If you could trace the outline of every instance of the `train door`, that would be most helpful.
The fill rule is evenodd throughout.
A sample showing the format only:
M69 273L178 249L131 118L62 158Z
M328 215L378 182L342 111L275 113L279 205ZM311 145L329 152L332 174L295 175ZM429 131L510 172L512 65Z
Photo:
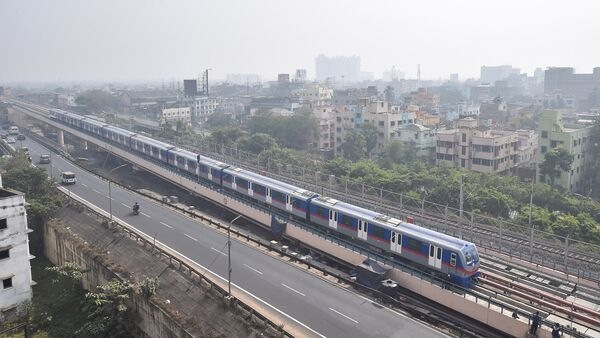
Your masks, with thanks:
M253 182L248 181L248 194L249 196L253 196Z
M236 178L237 179L236 177L232 175L231 183L232 189L236 190L237 189L237 185L236 180L237 182Z
M292 203L292 197L288 195L286 195L286 210L290 212L292 212L293 208Z
M402 234L394 231L391 231L390 248L392 252L401 253L402 239Z
M359 219L358 222L358 238L360 239L367 240L368 223L365 221Z
M337 211L329 210L329 227L334 228L332 229L337 229L337 223L338 215Z
M441 269L442 265L442 248L434 245L430 244L429 251L429 265L437 268Z
M272 199L271 190L268 186L266 189L266 202L270 204L272 203Z

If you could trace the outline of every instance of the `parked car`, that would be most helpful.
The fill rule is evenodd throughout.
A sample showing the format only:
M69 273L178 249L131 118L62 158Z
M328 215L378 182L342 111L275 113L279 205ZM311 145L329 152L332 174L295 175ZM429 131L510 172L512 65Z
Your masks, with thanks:
M16 142L15 138L11 137L8 137L6 140L7 143L12 144L16 143Z
M20 133L17 137L17 140L24 140L26 139L25 135L21 134Z
M7 135L5 134L0 134L0 137L3 139L7 139Z

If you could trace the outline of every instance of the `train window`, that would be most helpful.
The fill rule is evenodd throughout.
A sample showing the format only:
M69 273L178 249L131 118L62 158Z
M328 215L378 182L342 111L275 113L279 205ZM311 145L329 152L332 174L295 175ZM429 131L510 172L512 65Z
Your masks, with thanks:
M396 234L393 230L391 233L391 242L397 243L396 242Z
M208 167L204 165L200 165L200 171L204 173L208 173Z
M450 258L450 265L452 266L456 266L456 253L451 253Z
M437 259L441 259L442 257L441 258L442 254L442 248L437 248Z
M385 230L382 228L375 226L372 225L372 223L370 227L372 230L372 235L376 236L377 237L382 239L384 238Z
M223 180L229 182L233 181L232 180L232 176L229 174L223 173Z
M352 218L349 216L342 214L340 216L341 218L340 223L346 225L350 227L352 226Z
M297 208L301 208L302 206L302 200L294 198L293 197L292 202L293 207Z
M272 189L271 192L271 196L273 200L276 200L282 203L285 203L286 201L286 195L278 191Z
M434 257L434 246L430 245L430 251L429 255L430 257Z
M471 252L466 252L465 255L465 260L467 265L471 265L473 262L473 258Z
M316 214L324 218L328 218L328 209L324 208L320 206L315 206L315 214Z
M408 239L407 237L407 248L408 248L417 252L421 252L422 250L422 242L420 241L409 237Z
M236 182L238 186L239 187L243 187L241 188L247 189L248 187L248 181L244 179L238 177L236 178Z
M253 185L253 189L254 193L261 195L266 195L266 188L264 186L254 183Z

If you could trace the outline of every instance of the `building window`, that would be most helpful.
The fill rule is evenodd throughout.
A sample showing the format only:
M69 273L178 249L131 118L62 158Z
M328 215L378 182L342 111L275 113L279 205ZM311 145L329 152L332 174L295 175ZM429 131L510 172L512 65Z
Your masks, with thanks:
M11 288L13 286L12 279L13 278L2 279L3 287L4 289Z
M541 149L541 153L544 154L547 152L547 148L546 146L542 146Z
M0 260L9 258L10 256L10 249L8 248L6 249L4 249L0 250Z
M395 126L395 121L391 121L390 124L390 126Z
M462 155L466 155L466 146L462 146L461 149L461 153Z
M384 121L379 121L379 125L380 127L384 127L385 124Z
M7 229L7 220L6 218L4 219L0 219L0 230Z
M463 132L462 137L462 142L466 142L467 137L465 132L464 134Z
M541 132L541 136L543 139L547 139L548 137L548 131L543 131Z
M464 169L465 165L465 159L461 159L461 167L463 167Z
M550 145L551 148L556 148L558 144L558 142L554 140L551 140Z

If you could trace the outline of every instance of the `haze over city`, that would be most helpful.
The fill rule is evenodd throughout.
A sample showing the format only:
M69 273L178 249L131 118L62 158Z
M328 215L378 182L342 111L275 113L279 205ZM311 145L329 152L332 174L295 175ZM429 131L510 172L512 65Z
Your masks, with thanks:
M421 338L600 337L600 1L485 0L106 0L0 1L0 337L315 337L348 338L417 337Z
M421 63L421 77L425 79L447 78L450 73L459 73L461 78L478 77L480 65L512 64L531 74L536 67L573 66L580 72L589 72L600 57L600 46L595 42L600 38L599 3L594 1L418 1L414 2L386 1L284 1L73 1L1 1L0 6L0 29L3 33L3 51L0 55L0 82L140 80L155 80L186 77L211 67L213 79L224 79L227 73L255 73L266 79L274 79L278 73L306 67L309 78L314 78L314 59L318 54L361 56L361 68L379 78L382 72L394 66L409 78L416 77L417 65Z

